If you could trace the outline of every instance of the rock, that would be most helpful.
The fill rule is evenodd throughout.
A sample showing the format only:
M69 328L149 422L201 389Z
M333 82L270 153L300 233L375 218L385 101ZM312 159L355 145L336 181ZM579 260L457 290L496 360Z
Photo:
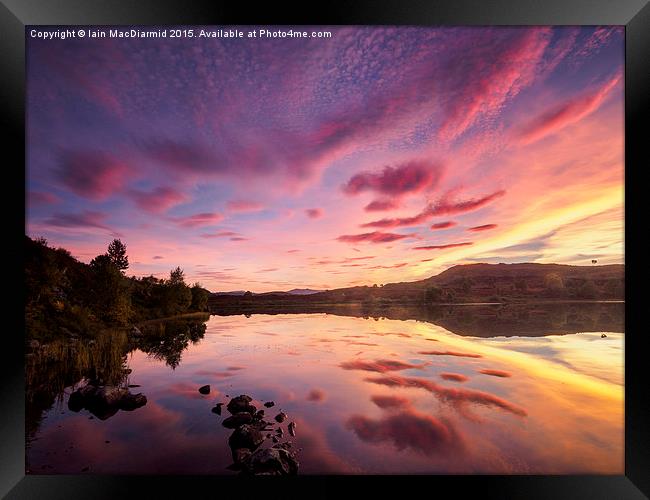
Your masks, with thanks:
M223 420L222 425L227 428L234 429L244 424L250 424L253 419L250 413L246 412L241 412L233 415Z
M279 441L278 437L277 436L273 436L272 439L273 443L278 443Z
M251 455L252 453L249 449L245 448L238 448L232 450L233 462L234 460L235 464L240 464L247 460Z
M265 407L269 408L273 407L275 403L272 401L268 401L270 402L265 402L264 405Z
M68 402L68 407L71 411L75 412L79 412L84 406L85 401L82 395L78 389L70 395Z
M603 333L602 335L601 333L601 338L606 338L607 336L607 335Z
M284 433L282 428L279 428L276 430L276 434L280 435L278 436L283 436Z
M211 411L214 413L218 414L216 415L221 415L222 407L224 403L217 403L215 407L213 407Z
M250 404L250 401L252 401L252 397L245 395L241 395L231 399L227 406L228 411L232 414L243 412L247 412L254 416L257 410L255 406Z
M280 412L279 414L275 416L275 419L278 423L282 423L287 418L287 414L283 412Z
M293 421L288 424L288 430L291 436L294 437L296 436L296 431L295 433L296 425Z
M128 388L136 388L141 386L138 384L130 384L129 383Z
M147 400L146 396L141 393L135 394L128 393L121 399L119 405L119 409L126 411L132 411L147 404Z
M100 419L104 420L115 414L119 410L131 411L145 405L147 401L146 397L142 394L131 394L128 389L111 386L100 387L89 384L78 389L71 394L68 401L68 406L71 411L77 412L85 408Z
M230 437L228 442L231 449L245 448L251 450L255 450L264 440L264 438L258 428L251 425L245 424L237 428Z
M123 368L123 373L128 375L132 373L132 369L128 368L124 369Z
M198 390L201 394L206 395L210 393L210 385L205 385L201 387Z
M293 475L297 474L299 464L291 453L284 449L279 447L271 447L273 448L260 449L254 452L247 461L246 466L246 472L256 475Z
M264 416L264 410L258 410L256 414L255 413L255 418L258 419L262 419Z
M96 391L93 397L97 402L103 404L107 406L114 406L118 405L121 400L129 394L128 390L120 388L113 386L106 386L101 388Z

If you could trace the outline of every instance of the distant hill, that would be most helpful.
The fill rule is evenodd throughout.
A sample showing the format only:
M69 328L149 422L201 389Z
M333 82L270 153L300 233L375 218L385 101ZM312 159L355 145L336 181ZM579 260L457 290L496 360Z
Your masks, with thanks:
M523 302L533 300L622 300L624 296L624 265L578 266L530 263L514 264L488 264L481 263L454 266L436 275L419 281L391 283L383 285L348 287L307 294L294 294L287 292L272 292L245 297L220 296L213 294L210 300L210 307L246 305L287 305L358 302L363 303L456 303L479 302Z
M286 292L292 295L309 295L322 292L322 290L304 289L293 289Z
M298 288L287 291L278 291L266 292L258 293L252 292L252 295L308 295L322 292L321 290L305 289L296 289ZM243 290L235 290L237 291L219 292L214 292L213 295L220 296L220 295L237 296L242 296L247 292Z

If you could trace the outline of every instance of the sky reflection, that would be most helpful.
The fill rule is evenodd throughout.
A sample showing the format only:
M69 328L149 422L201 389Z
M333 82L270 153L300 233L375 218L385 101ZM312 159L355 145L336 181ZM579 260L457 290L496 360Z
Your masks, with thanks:
M267 400L277 404L266 413L270 417L283 410L297 425L297 435L293 440L302 473L527 473L560 474L591 473L621 474L623 470L623 334L609 333L602 339L599 332L547 337L481 339L457 336L437 326L414 321L376 320L320 314L210 317L204 338L184 350L180 364L173 369L163 361L137 350L128 355L129 379L148 399L147 405L132 412L120 412L105 421L90 419L88 411L67 412L67 395L62 406L50 409L28 450L28 469L33 473L79 473L87 467L89 473L128 473L233 474L225 468L232 462L227 442L229 431L221 426L221 418L210 411L215 404L241 394L251 394L258 409ZM351 336L373 337L378 343L363 350L348 342ZM438 352L472 354L480 357L428 354L433 337ZM210 395L201 395L197 388L210 383Z

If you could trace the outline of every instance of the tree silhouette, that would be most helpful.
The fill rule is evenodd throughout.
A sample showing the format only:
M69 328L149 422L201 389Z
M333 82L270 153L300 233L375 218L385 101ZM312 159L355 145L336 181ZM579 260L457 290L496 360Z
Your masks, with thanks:
M194 311L206 311L208 308L209 291L203 288L199 283L195 283L191 289L192 299L190 308Z
M172 285L178 285L182 284L185 285L184 277L184 273L183 270L179 267L177 267L177 268L171 271L170 274L169 284Z
M122 243L120 239L114 239L109 245L107 254L113 264L121 271L126 270L129 266L128 258L126 254L126 245Z

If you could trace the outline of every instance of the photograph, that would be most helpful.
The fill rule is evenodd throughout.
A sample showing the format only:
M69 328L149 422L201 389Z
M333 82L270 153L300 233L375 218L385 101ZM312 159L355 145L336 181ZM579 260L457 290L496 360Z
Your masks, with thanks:
M436 26L368 25L115 25L25 25L25 194L24 279L25 475L45 475L273 475L625 475L625 188L626 31L623 25Z

